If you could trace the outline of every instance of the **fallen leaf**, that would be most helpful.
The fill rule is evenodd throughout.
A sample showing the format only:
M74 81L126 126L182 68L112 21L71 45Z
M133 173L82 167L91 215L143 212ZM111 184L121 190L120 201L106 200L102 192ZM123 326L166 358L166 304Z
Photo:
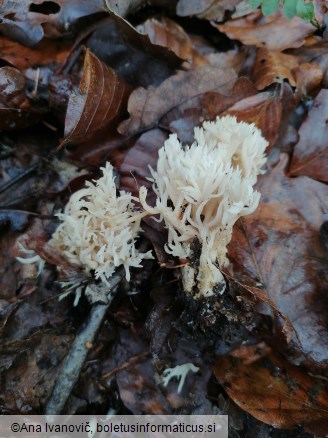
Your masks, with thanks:
M129 119L121 123L118 130L121 134L128 135L132 135L153 127L157 125L162 117L174 108L180 105L189 99L199 96L208 91L220 91L225 89L229 90L232 86L236 78L235 73L231 70L223 70L207 65L206 65L187 72L179 72L165 81L158 88L150 87L148 89L140 88L133 91L128 102Z
M307 176L323 182L328 182L328 97L328 90L322 89L314 101L313 105L306 119L301 126L299 130L299 142L295 145L292 159L289 171L290 175L294 176L299 175Z
M152 44L167 47L183 60L191 60L192 56L192 44L190 38L183 28L173 21L164 17L160 20L153 18L149 19L136 27L137 31L148 36Z
M232 89L231 94L225 95L215 92L209 92L205 93L202 99L201 108L206 108L206 114L205 118L212 120L218 115L232 106L243 99L257 94L257 89L251 81L245 77L239 77L235 83Z
M108 17L85 31L92 34L85 45L102 61L113 69L121 77L134 86L141 86L146 87L150 85L157 86L167 78L175 73L176 69L182 64L183 60L167 47L162 45L153 44L148 36L139 32L127 21L121 17L111 13Z
M0 36L0 58L9 63L16 68L21 71L31 67L49 64L52 62L60 63L64 61L68 53L71 43L66 41L52 40L45 40L41 42L36 46L32 48L24 46L3 36Z
M69 28L73 24L80 18L99 12L103 12L103 0L98 0L91 2L88 0L73 0L69 1L65 0L48 1L40 0L23 0L14 2L4 1L0 15L1 20L0 29L3 34L16 41L27 46L33 46L42 40L44 35L53 37L57 37L68 32Z
M201 19L213 20L218 21L223 21L226 11L233 11L235 7L241 0L231 0L233 1L225 0L179 0L177 6L177 15L184 17L189 16L196 16Z
M142 354L148 351L149 346L140 334L135 333L130 329L125 330L121 330L117 337L114 347L114 353L107 361L103 380L104 384L109 386L114 374L115 375L121 399L125 407L135 415L146 414L167 414L171 413L170 407L158 385L157 378L157 372L150 358ZM135 361L130 359L138 356L141 358Z
M191 144L194 140L194 127L200 125L201 120L213 120L234 104L244 98L257 94L257 89L246 77L240 77L234 84L230 94L226 95L216 92L208 92L201 96L199 103L193 107L184 109L181 113L175 110L171 121L167 121L170 130L177 133L178 137L183 144ZM166 125L163 119L160 123Z
M26 96L25 91L25 79L23 74L13 67L6 66L1 68L0 69L0 129L3 130L19 129L30 125L36 122L39 118L39 112L36 112L32 107L29 100Z
M298 67L298 62L296 57L283 53L260 48L258 49L255 61L252 80L253 79L256 86L259 90L261 90L276 82L281 83L284 79L288 79L290 85L294 87L296 86L295 77L292 70Z
M193 68L210 63L205 56L204 57L194 45L194 40L189 36L185 30L174 21L162 16L161 20L152 18L141 24L136 27L138 31L147 35L152 43L152 44L166 47L173 51L177 56L186 61L184 65L187 68Z
M220 31L224 33L230 38L240 40L243 44L250 45L254 45L257 47L264 47L270 50L282 51L289 48L293 48L302 46L306 37L315 31L314 27L310 24L297 17L290 19L285 18L280 10L275 14L265 17L256 12L252 13L246 17L230 20L220 25L215 25Z
M105 5L108 10L114 13L119 16L124 17L139 9L145 4L152 4L156 5L156 3L161 3L155 0L119 0L121 1L113 0L105 0Z
M302 47L293 51L293 54L298 57L300 63L304 63L315 64L319 65L323 73L323 79L325 89L328 83L328 42L319 37L310 37L306 40L306 44Z
M75 147L70 146L69 150L67 152L68 158L79 166L90 166L98 168L103 165L107 161L111 161L117 168L123 159L124 152L120 149L128 148L135 139L128 139L117 133L115 127L110 127L107 129L103 130L92 137L92 147L90 147L90 142L88 141L79 144Z
M289 87L285 83L282 93L277 90L274 92L263 92L246 98L241 100L224 112L226 114L235 115L240 120L250 123L255 123L258 128L262 130L262 135L267 139L270 145L266 152L269 152L274 145L279 135L279 130L283 117L282 119L283 112L286 118L294 108L294 100L293 95Z
M328 281L326 259L327 253L320 239L319 229L325 218L325 205L327 205L328 189L326 185L306 177L288 178L285 174L287 158L284 154L279 163L260 179L256 187L262 195L258 209L251 215L242 219L234 229L233 237L228 249L229 258L233 262L234 272L241 283L247 283L249 279L262 285L263 291L292 324L295 335L287 350L300 357L300 361L306 362L312 366L322 367L328 364L328 356L326 347L328 340L328 332L325 322L327 317L326 290ZM285 348L281 341L278 348Z
M125 106L129 89L123 80L110 68L101 62L101 61L87 49L85 56L82 79L79 87L78 94L73 94L70 98L68 105L65 126L64 138L60 146L61 147L69 143L81 143L87 141L96 133L111 126L121 114L121 112Z
M293 71L296 81L296 90L295 97L297 101L302 98L306 98L311 91L317 88L320 84L323 78L323 72L319 64L315 63L303 63Z
M315 424L328 419L328 390L326 380L319 377L310 376L306 370L291 364L278 354L272 351L263 343L252 345L242 346L226 355L218 358L213 373L236 404L256 418L276 428L297 428L301 423L304 427L309 423L313 428Z
M142 134L139 138L126 154L120 168L120 176L121 174L120 187L123 189L131 192L136 196L138 196L140 187L145 186L149 189L153 185L147 178L151 177L149 166L150 166L154 169L157 167L158 151L163 145L168 136L165 132L159 129L153 129Z

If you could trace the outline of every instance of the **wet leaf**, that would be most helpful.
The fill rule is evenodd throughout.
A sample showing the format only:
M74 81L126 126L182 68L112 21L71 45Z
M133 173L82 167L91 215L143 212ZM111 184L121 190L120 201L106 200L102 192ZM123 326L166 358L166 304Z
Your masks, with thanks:
M109 127L116 122L125 106L129 89L123 80L115 72L100 61L100 60L87 49L85 56L82 79L79 87L78 94L71 96L68 105L65 123L65 136L63 141L60 146L70 143L79 143L84 142L91 138L94 134Z
M323 72L319 64L315 63L304 63L294 70L296 81L296 99L307 97L311 91L315 90L320 84L323 78Z
M92 34L86 43L86 45L99 59L112 68L115 72L129 83L135 86L141 86L146 87L149 85L157 86L168 77L175 73L175 70L182 64L183 60L167 47L162 45L153 44L147 35L139 32L127 21L120 17L114 14L110 14L107 18L99 22L96 28L91 28Z
M197 16L198 18L205 19L209 20L222 21L227 11L233 11L235 7L241 0L234 0L230 1L226 0L179 0L177 6L177 14L184 17L189 16Z
M172 3L172 0L167 0L163 2L160 0L119 0L121 1L113 0L105 0L105 5L108 10L114 13L119 16L124 17L139 9L146 4L157 5L161 6L161 3L164 3L165 6L170 6L170 3Z
M279 134L279 127L281 126L283 110L286 117L291 112L294 107L294 100L290 89L285 85L283 94L281 97L279 91L273 92L263 92L246 98L241 100L227 110L223 113L234 115L240 120L250 123L255 123L258 128L261 129L263 135L270 143L267 153L274 146Z
M193 47L192 41L188 34L184 30L184 29L172 20L164 17L160 20L153 18L148 20L136 28L138 31L147 35L153 44L166 47L173 51L178 56L194 67L208 63L205 57L201 56Z
M71 25L75 23L77 19L99 12L103 12L103 1L97 0L91 2L87 0L74 0L70 1L64 0L47 1L39 0L23 0L14 2L6 1L4 3L0 15L1 20L0 29L3 34L16 41L27 46L33 46L42 40L44 35L54 37L67 33Z
M32 107L25 93L25 78L18 70L12 67L1 67L0 72L0 130L20 129L34 123L38 120L39 115Z
M70 43L63 41L44 40L35 47L31 48L22 45L3 36L0 36L0 57L3 61L8 63L21 71L22 71L30 67L44 65L54 62L59 63L63 62L69 51Z
M135 415L148 413L155 414L167 414L171 412L168 404L157 383L158 374L151 360L144 353L148 352L149 346L142 338L129 329L120 331L119 340L115 346L115 356L107 361L107 369L103 377L104 382L108 380L108 385L114 374L115 375L121 398L124 405L127 408ZM132 361L131 359L139 356L139 360Z
M301 175L308 176L320 181L328 182L328 127L327 123L328 117L328 91L323 89L316 98L306 120L303 123L299 131L299 141L295 146L290 168L289 172L291 176Z
M270 50L282 51L288 48L293 48L302 46L306 37L315 31L314 27L296 16L290 20L284 17L281 12L263 18L258 12L256 12L246 17L228 21L221 25L215 25L220 31L226 34L230 38L240 40L243 44L250 45L254 45L257 47L264 47Z
M235 273L241 274L243 283L253 278L253 284L260 282L263 290L275 305L290 321L296 334L293 338L292 351L312 366L322 367L327 365L328 361L326 345L328 341L328 332L324 322L327 316L326 295L325 291L328 283L326 258L327 253L320 239L319 229L324 220L328 194L327 186L323 184L305 177L289 178L285 175L286 156L282 156L280 163L259 180L257 187L261 194L260 204L257 210L251 215L242 219L234 231L228 254L233 264ZM278 348L283 347L282 342Z
M310 376L306 370L291 364L278 354L272 351L263 343L254 345L242 346L225 356L218 358L217 363L214 368L214 374L236 404L258 419L277 428L296 428L301 424L305 425L310 424L313 428L316 422L328 421L328 396L326 379L320 379L320 376Z
M323 40L316 37L308 40L306 45L294 51L295 54L299 59L302 63L318 64L321 69L323 73L324 80L323 80L325 88L327 86L328 82L328 42Z
M121 176L120 187L131 192L136 196L138 196L140 186L152 187L152 183L147 178L151 177L149 166L155 169L157 165L158 155L158 151L163 145L168 136L166 133L159 129L153 129L141 135L134 145L129 150L126 154L120 167L120 174Z
M253 79L256 86L259 90L261 90L276 82L280 83L287 78L291 86L296 86L295 77L293 70L298 67L298 61L294 56L279 52L269 50L261 48L257 52L253 74Z
M194 127L199 125L201 120L213 120L234 104L244 98L257 94L257 88L246 78L241 76L235 83L230 94L226 95L216 92L210 92L204 93L199 102L185 109L181 113L175 109L173 120L168 122L170 130L177 133L180 140L183 144L191 144L194 140ZM170 119L170 113L167 118Z
M157 125L162 117L174 108L188 100L209 91L219 91L231 88L235 80L236 76L232 70L228 71L205 65L188 72L180 72L166 80L157 88L150 87L147 89L139 88L131 94L128 105L128 110L130 114L130 118L119 125L119 133L126 135L132 135L153 127Z

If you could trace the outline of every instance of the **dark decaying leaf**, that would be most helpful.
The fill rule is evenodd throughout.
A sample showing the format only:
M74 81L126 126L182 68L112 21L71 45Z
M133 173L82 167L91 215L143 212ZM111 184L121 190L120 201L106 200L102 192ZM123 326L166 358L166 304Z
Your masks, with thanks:
M35 123L38 119L39 115L32 107L25 93L25 80L24 75L15 68L7 66L0 68L0 130L8 130L19 129Z
M260 282L264 291L274 304L290 321L296 334L293 338L291 350L303 360L312 366L323 367L328 363L327 347L328 333L325 323L328 311L326 290L328 281L327 252L320 238L319 229L325 218L325 208L327 204L328 190L326 185L305 177L290 179L285 174L286 158L284 155L278 165L261 178L257 186L262 195L258 209L251 215L242 219L235 228L232 241L229 246L229 257L233 264L235 275L245 283L252 279L254 284Z
M305 369L292 365L277 353L274 352L264 343L242 346L226 355L218 358L213 370L216 377L236 404L258 419L277 428L296 428L301 424L314 430L317 421L320 427L323 421L328 425L328 391L326 379L320 379L320 376L310 376Z
M87 141L96 133L110 127L121 116L121 112L125 107L126 102L129 89L122 78L121 78L110 68L100 61L100 60L87 49L85 56L82 79L79 87L78 94L71 95L68 105L65 123L65 136L60 146L70 143L81 143Z
M328 183L328 126L327 122L328 118L328 91L324 89L319 93L314 102L312 107L309 112L299 131L300 138L294 149L291 165L289 171L292 176L301 175L307 176Z
M1 22L0 27L1 32L8 37L17 41L27 46L33 46L42 40L44 35L53 37L59 36L68 32L71 25L75 23L77 19L99 12L103 12L103 0L96 0L91 2L88 0L75 0L71 1L63 0L46 1L42 0L22 0L13 2L7 1L3 2L3 7L0 13Z
M92 147L90 147L90 142L87 141L78 145L74 148L70 148L68 152L68 158L78 165L100 167L108 160L112 161L112 165L118 166L122 159L123 152L119 151L121 147L129 147L133 139L127 139L117 133L116 129L113 127L108 129L106 129L98 133L92 137Z
M310 24L297 17L289 19L283 16L282 11L264 18L259 12L255 12L246 17L238 18L234 20L230 20L220 25L215 25L220 31L224 33L230 38L240 40L243 44L250 45L254 45L257 47L264 47L270 50L275 50L282 51L289 48L294 48L302 46L306 37L315 31L314 27Z
M115 70L115 72L129 83L135 86L141 86L146 87L150 85L157 86L164 80L176 72L175 71L182 63L184 60L168 47L152 40L146 35L136 30L130 23L119 16L111 13L107 18L99 22L86 44L95 55L106 64Z
M158 87L139 88L133 91L130 97L128 105L128 110L130 114L130 118L119 125L119 133L126 135L132 135L151 128L157 125L162 117L166 115L169 111L191 99L200 96L206 92L211 91L230 91L236 79L236 75L233 70L225 70L216 68L209 65L205 65L187 72L180 72L166 80Z

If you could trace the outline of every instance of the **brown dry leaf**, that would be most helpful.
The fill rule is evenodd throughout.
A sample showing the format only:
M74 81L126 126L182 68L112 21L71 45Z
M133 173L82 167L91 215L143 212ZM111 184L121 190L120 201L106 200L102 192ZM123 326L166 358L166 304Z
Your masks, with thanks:
M310 111L306 119L299 130L299 134L300 138L295 147L289 171L291 176L301 175L308 176L317 180L328 182L328 126L327 122L328 118L328 90L322 89L316 98Z
M136 27L136 30L148 36L152 44L166 47L173 51L178 56L182 59L191 62L193 53L192 43L190 38L183 28L173 21L165 17L160 20L153 18L149 19L142 24ZM204 57L204 64L208 63L207 62Z
M316 30L312 25L297 17L290 19L285 18L280 10L277 13L264 18L259 12L255 12L245 17L228 21L221 25L215 25L220 31L224 33L230 38L240 40L243 44L250 45L254 45L257 47L264 47L270 50L282 51L289 48L294 48L302 46L306 37L311 34Z
M257 188L261 194L260 206L253 214L240 220L234 230L232 242L229 246L229 258L233 262L234 274L245 284L251 279L262 284L263 290L275 305L290 321L296 334L289 348L304 361L319 367L324 366L328 363L328 354L327 350L328 334L326 324L328 313L326 302L326 291L328 284L327 252L320 238L319 229L325 218L328 195L328 186L305 177L289 178L284 174L288 158L283 155L280 162L258 181ZM278 345L283 348L283 342Z
M196 16L201 19L204 19L218 21L223 21L226 11L233 11L236 5L240 3L241 0L179 0L177 6L177 15L185 17L186 16Z
M283 53L260 48L257 52L252 77L257 88L261 90L276 82L280 83L287 78L291 86L296 86L295 77L292 70L298 67L298 62L296 57Z
M168 124L170 130L176 133L183 144L191 144L194 140L194 127L199 125L201 120L214 120L215 118L234 104L244 98L257 94L257 88L246 78L241 76L235 83L230 94L229 95L225 95L215 92L210 92L204 93L199 102L183 110L181 114L175 111L175 117Z
M293 73L294 73L296 80L296 89L295 97L297 101L303 97L307 97L308 94L319 86L323 78L323 72L319 64L315 63L304 63L295 69Z
M242 346L227 355L218 358L217 363L214 368L214 373L216 377L236 404L256 418L277 428L297 428L300 424L305 425L311 424L313 428L316 422L328 420L328 390L326 380L310 376L304 369L290 364L283 357L272 351L263 343L254 345Z
M25 93L25 79L23 74L13 67L8 66L0 68L0 130L8 130L19 129L30 125L38 121L39 115L32 107Z
M186 33L184 29L175 22L166 17L162 17L161 20L153 18L148 20L141 25L137 26L138 31L148 35L149 39L153 44L169 48L171 50L180 58L186 61L185 68L195 68L202 65L211 63L206 57L202 55L195 45L194 38Z
M68 105L65 123L65 136L60 146L70 143L81 143L86 141L91 138L94 134L109 127L116 122L126 104L129 89L123 80L112 69L101 62L101 61L87 49L85 56L82 79L79 87L78 94L71 95Z
M243 99L257 94L257 89L251 81L245 77L240 77L235 83L232 90L230 95L224 95L219 93L213 92L209 92L204 94L201 104L201 108L206 110L206 114L205 118L212 120L218 115L232 106Z
M240 120L250 123L255 123L258 128L261 129L263 136L269 141L270 145L267 152L269 152L274 145L279 135L279 129L282 119L283 110L288 115L294 107L294 101L292 93L286 84L282 96L281 96L279 91L273 92L263 92L246 98L241 100L227 110L223 113L225 114L235 115Z
M32 48L27 47L0 35L0 58L9 63L21 71L36 65L45 65L54 62L60 63L63 62L67 55L71 44L70 42L62 41L46 40L39 43L36 47Z
M205 65L187 72L179 72L165 81L158 87L138 88L131 94L128 105L128 110L130 114L130 118L119 125L119 133L126 135L132 135L153 127L159 123L160 119L170 111L192 98L198 97L208 91L217 91L230 90L236 79L236 75L233 70L228 70L218 69L209 65Z
M328 81L328 41L323 40L321 37L310 37L306 40L306 44L302 47L293 51L293 54L298 57L300 63L318 64L322 71L324 76L324 86L327 87Z

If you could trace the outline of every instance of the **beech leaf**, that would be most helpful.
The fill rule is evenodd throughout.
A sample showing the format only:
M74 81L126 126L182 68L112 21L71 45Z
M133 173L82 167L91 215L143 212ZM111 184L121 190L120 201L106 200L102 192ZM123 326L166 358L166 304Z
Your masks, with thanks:
M264 342L258 344L242 346L226 355L218 358L213 373L236 404L259 420L278 428L296 428L300 424L309 424L313 427L317 422L328 421L328 396L326 379L321 380L315 376L310 376L306 370L291 364L278 354L272 351Z
M234 229L233 238L229 248L229 258L233 262L234 272L245 284L250 277L255 283L260 281L263 290L275 305L290 321L296 334L289 348L306 363L322 367L328 363L327 345L328 339L328 331L325 323L327 315L326 304L327 272L326 261L327 253L320 238L319 230L321 225L325 220L325 212L328 196L328 189L326 185L306 177L288 178L285 174L287 157L283 155L279 163L258 181L257 188L262 195L258 209L251 215L242 219Z
M296 85L293 69L298 68L298 62L296 57L287 54L260 48L257 53L253 74L253 78L256 86L260 91L273 83L277 82L281 82L285 79L287 79L292 87Z
M328 183L328 127L327 123L328 115L328 90L322 89L316 98L311 109L308 114L308 116L301 126L299 133L300 138L294 149L293 156L290 168L290 174L294 176L299 175L307 176Z
M69 143L82 143L89 139L96 133L111 126L117 119L126 104L127 96L129 89L122 78L119 77L111 68L107 66L87 49L85 56L82 79L79 87L78 94L72 94L69 100L65 123L64 139L59 147Z
M158 87L139 88L133 91L128 102L128 110L130 114L130 118L122 122L119 127L119 133L126 135L133 135L153 127L158 124L161 118L171 110L189 99L193 98L209 91L219 91L225 88L230 89L236 79L236 75L234 71L229 69L225 70L208 65L204 65L191 71L185 72L181 71L167 79Z
M302 46L306 37L316 30L311 24L304 22L300 17L295 17L290 20L283 16L279 10L276 14L265 17L259 16L258 12L233 20L229 20L223 24L214 26L224 33L232 39L236 39L247 45L254 45L257 47L264 47L271 50L277 50L281 51L290 48L294 48Z

